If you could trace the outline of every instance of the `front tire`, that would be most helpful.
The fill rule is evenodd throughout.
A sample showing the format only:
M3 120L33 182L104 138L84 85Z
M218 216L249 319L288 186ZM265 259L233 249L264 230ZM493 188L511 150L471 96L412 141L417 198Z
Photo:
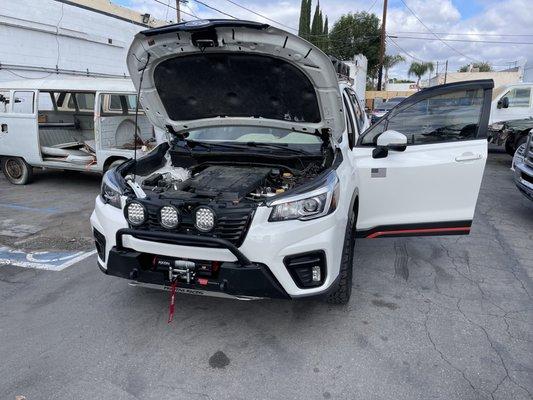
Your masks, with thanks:
M516 150L516 148L514 144L514 138L507 138L507 139L504 144L504 146L506 153L512 156L513 156Z
M19 157L6 157L2 159L1 165L2 171L10 183L17 185L24 185L32 181L33 174L33 169L30 165L25 162L25 160Z
M355 214L352 212L349 217L346 228L344 240L338 281L335 288L328 294L327 302L331 304L347 304L351 296L353 277L353 266L355 242L356 220Z

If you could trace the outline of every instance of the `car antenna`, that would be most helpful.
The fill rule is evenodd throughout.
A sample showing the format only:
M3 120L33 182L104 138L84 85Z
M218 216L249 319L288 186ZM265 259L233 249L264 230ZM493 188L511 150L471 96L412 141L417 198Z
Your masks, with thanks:
M140 100L140 95L143 79L144 73L146 69L150 59L150 53L147 53L147 57L145 65L138 71L141 71L140 79L136 99L135 115L134 120L134 167L133 180L135 181L136 174L137 168L137 142L138 136L137 132L138 128L138 115Z

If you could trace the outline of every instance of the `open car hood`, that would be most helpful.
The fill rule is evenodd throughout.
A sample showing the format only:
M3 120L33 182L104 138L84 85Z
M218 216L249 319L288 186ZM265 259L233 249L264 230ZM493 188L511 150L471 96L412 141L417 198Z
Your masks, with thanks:
M159 128L182 132L198 127L232 125L244 125L278 127L313 133L328 128L335 139L340 137L345 125L341 96L335 70L328 56L316 47L301 38L268 25L255 22L232 20L199 20L151 29L137 34L129 50L127 62L130 75L136 88L141 90L140 101L153 124Z

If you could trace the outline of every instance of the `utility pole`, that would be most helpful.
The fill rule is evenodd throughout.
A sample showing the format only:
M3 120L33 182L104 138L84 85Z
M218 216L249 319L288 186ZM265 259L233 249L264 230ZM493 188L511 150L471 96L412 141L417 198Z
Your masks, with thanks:
M180 23L181 21L180 8L180 4L181 0L176 0L176 13L177 23Z
M381 38L380 48L379 63L378 81L377 88L379 91L382 90L383 66L385 53L385 44L386 26L387 6L388 0L384 0L383 13L382 17Z
M448 60L446 60L445 67L444 82L444 84L446 84L447 76L448 64Z

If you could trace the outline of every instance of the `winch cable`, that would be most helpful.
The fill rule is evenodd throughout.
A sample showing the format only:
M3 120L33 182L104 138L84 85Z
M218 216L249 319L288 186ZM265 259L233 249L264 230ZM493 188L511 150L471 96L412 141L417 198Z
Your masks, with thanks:
M138 136L137 132L138 128L138 116L140 101L140 97L141 89L143 81L144 73L150 60L151 54L147 52L147 58L144 67L139 70L141 72L139 84L137 92L135 112L134 125L134 165L133 178L135 182L137 166L137 142ZM141 140L142 142L142 137Z

